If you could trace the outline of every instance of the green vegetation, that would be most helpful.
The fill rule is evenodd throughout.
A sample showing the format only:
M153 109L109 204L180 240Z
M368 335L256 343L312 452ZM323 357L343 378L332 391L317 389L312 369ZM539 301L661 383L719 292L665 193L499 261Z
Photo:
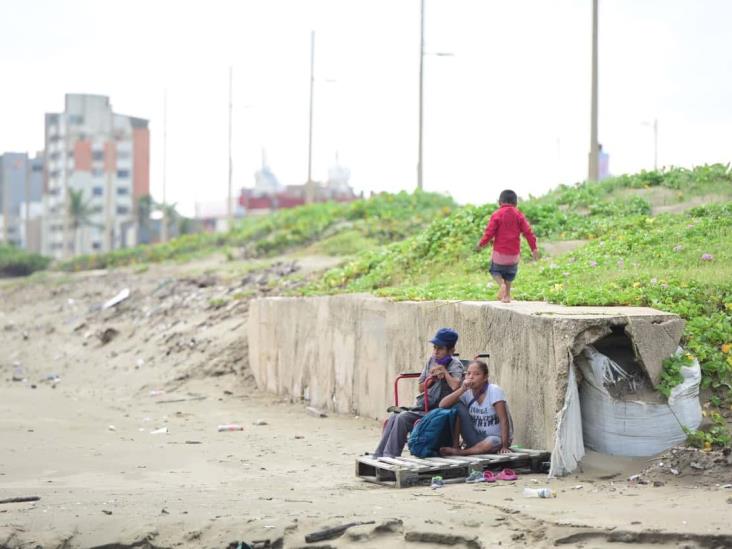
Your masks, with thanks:
M732 250L732 202L701 207L682 213L650 216L651 205L639 195L623 201L615 195L623 190L657 186L704 195L709 188L732 197L732 174L728 166L714 165L687 170L679 169L614 178L600 183L564 187L540 199L531 199L520 204L541 241L586 238L587 243L569 253L531 263L525 242L522 263L513 294L516 300L541 300L568 305L619 305L648 306L679 314L687 323L682 345L701 362L703 377L702 387L711 391L711 404L729 409L732 402ZM466 206L433 223L422 232L403 241L364 252L306 288L305 293L369 292L396 299L426 300L437 299L470 300L495 299L495 290L486 271L491 252L475 253L474 248L495 206ZM667 362L661 390L667 393L680 379L678 361Z
M222 234L202 233L182 236L167 243L127 248L104 254L80 256L60 264L62 270L75 271L170 260L185 260L231 247L243 247L248 257L266 257L310 244L324 237L330 237L332 249L325 248L324 253L353 253L360 250L359 246L371 246L405 238L421 229L432 220L448 215L455 203L448 197L431 193L418 192L411 194L402 192L397 194L380 194L368 199L344 203L323 203L282 210L271 215L246 219L229 232ZM338 237L338 233L347 231L352 234Z
M0 277L13 276L26 276L36 271L45 269L51 261L46 257L11 246L0 244Z
M712 411L706 414L711 421L711 425L706 431L702 430L685 430L688 436L687 440L690 446L706 450L709 450L715 447L722 447L729 446L732 440L727 427L725 418L718 411Z

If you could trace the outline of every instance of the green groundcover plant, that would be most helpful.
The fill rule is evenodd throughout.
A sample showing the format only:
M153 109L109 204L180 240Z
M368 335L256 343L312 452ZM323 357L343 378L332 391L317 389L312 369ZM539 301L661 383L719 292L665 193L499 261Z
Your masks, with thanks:
M38 254L29 252L12 246L0 244L0 277L21 276L26 276L36 271L42 270L46 268L50 261L49 259Z
M311 244L326 236L333 237L343 231L357 232L360 237L357 241L358 245L376 245L405 238L421 229L432 220L449 214L455 206L451 198L439 194L422 192L408 193L402 192L397 194L381 193L370 198L344 203L328 202L281 210L270 215L247 218L227 233L200 233L181 236L166 243L139 246L117 250L109 253L80 256L59 264L60 269L70 271L96 269L169 260L180 260L224 250L228 247L245 248L247 257L266 257Z
M514 289L515 299L539 300L568 305L621 305L648 306L679 314L687 323L681 345L701 362L703 387L710 395L708 404L727 414L732 408L732 236L732 202L709 205L681 213L652 216L650 204L641 196L617 197L619 190L660 187L703 195L709 189L732 197L732 176L728 166L714 165L687 170L677 169L621 177L598 183L561 188L541 199L531 199L520 204L541 241L582 239L587 241L571 252L532 262L524 242L523 260ZM304 290L305 294L352 292L369 292L396 299L425 300L439 299L466 300L494 299L495 288L487 287L489 253L476 254L473 249L495 205L461 207L446 218L436 219L422 232L395 244L367 250L342 266L332 270ZM680 380L680 361L666 361L660 391L666 395ZM730 444L719 426L710 440L717 445Z

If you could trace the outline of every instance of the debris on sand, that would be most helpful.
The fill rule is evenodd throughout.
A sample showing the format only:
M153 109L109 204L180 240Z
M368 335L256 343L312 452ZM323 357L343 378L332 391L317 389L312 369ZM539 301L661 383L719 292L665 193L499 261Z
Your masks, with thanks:
M666 481L674 477L681 480L703 486L710 486L718 484L722 484L732 476L732 454L729 448L716 451L706 451L694 448L678 447L669 450L653 460L653 463L637 476L653 483Z
M0 499L0 504L17 503L33 502L38 501L41 499L39 496L23 496L19 497L16 497L4 499Z
M104 310L108 309L117 305L130 297L130 288L124 288L115 296L104 303L103 303L101 308Z
M327 417L327 413L321 410L314 407L309 406L304 410L310 415L316 417L324 418Z
M339 537L348 529L357 526L368 524L374 524L376 521L366 521L364 522L354 522L334 527L328 528L306 535L304 540L308 543L323 541L333 539Z
M108 343L118 336L120 332L114 328L109 327L99 331L96 335L103 345Z

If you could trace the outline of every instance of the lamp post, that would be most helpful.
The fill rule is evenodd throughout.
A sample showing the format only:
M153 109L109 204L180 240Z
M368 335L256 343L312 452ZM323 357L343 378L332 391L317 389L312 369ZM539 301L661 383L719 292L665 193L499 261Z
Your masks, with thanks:
M652 122L642 122L641 124L644 126L651 127L653 131L654 143L654 162L653 160L654 171L658 170L658 119L654 118Z
M424 59L426 55L432 55L440 57L451 57L455 54L447 52L437 52L431 53L425 52L425 0L421 0L420 21L420 51L419 74L419 85L418 146L417 181L417 189L423 190L423 152L424 130Z
M598 131L598 0L593 0L592 23L592 60L591 93L591 132L588 175L588 181L597 181L599 178L599 154Z
M161 242L165 243L168 239L168 220L166 199L167 171L167 88L164 89L163 102L163 138L162 147L163 151L162 166L162 206L163 214L161 219L160 236Z
M417 190L423 190L423 100L424 74L424 42L425 20L425 0L421 0L420 19L420 50L419 73L419 125L418 148L417 181Z
M227 205L227 229L231 230L233 226L232 192L232 178L233 174L232 151L232 111L233 107L232 102L232 81L233 67L229 66L229 93L228 116L228 182Z
M313 203L315 199L314 184L312 180L312 148L313 126L314 83L314 59L315 37L315 31L311 31L310 81L309 121L308 154L308 172L306 186L306 203Z

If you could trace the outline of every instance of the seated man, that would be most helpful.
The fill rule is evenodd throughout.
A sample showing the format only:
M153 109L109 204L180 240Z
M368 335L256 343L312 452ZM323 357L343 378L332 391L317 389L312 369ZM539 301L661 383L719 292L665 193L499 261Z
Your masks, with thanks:
M424 414L424 399L427 397L430 409L437 407L442 399L460 387L463 381L464 367L459 359L453 355L459 335L451 328L441 328L430 341L433 345L433 353L424 368L418 380L420 393L417 398L414 406L411 410L391 414L383 431L381 440L373 455L377 457L393 457L400 456L407 441L408 434L412 429L414 425ZM434 382L425 390L425 383L430 375L434 378Z

